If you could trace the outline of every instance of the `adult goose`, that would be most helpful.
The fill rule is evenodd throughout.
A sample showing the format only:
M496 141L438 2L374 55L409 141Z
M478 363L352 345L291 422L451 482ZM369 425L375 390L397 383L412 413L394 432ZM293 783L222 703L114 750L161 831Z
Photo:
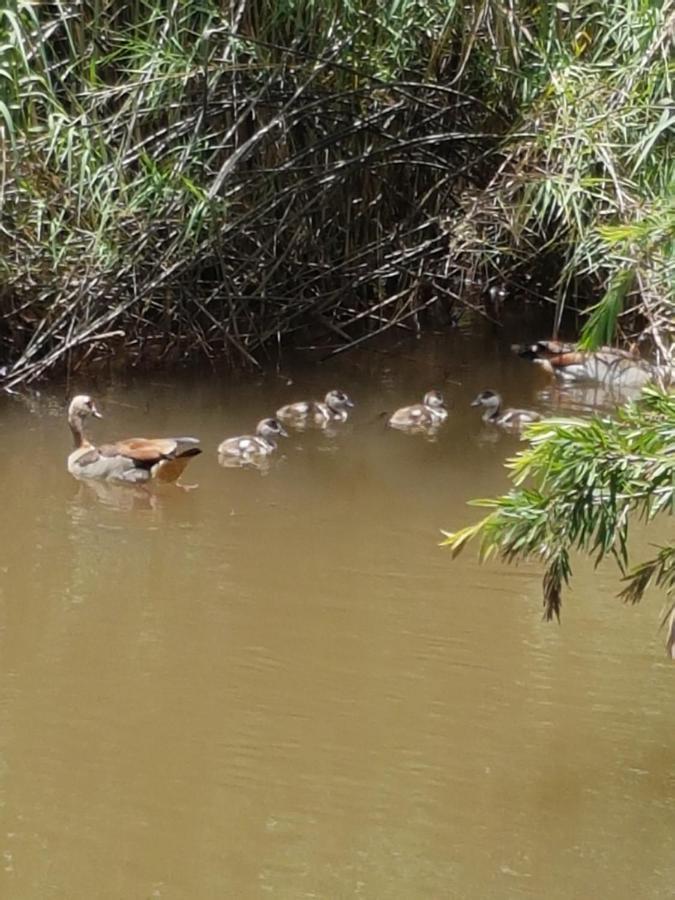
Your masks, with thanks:
M97 446L92 443L85 434L85 424L90 417L103 418L93 399L87 395L77 395L71 402L68 409L68 421L74 440L75 448L68 457L67 464L68 471L77 478L89 478L138 484L154 480L161 482L175 482L183 472L191 458L201 453L198 439L193 437L173 437L152 439L142 438L132 438Z
M559 342L542 340L529 345L521 345L514 347L521 357L530 360L552 374L567 382L594 382L606 387L629 388L639 388L650 382L660 382L669 383L673 378L674 373L671 367L654 365L625 350L605 347L595 351L576 350L572 345Z

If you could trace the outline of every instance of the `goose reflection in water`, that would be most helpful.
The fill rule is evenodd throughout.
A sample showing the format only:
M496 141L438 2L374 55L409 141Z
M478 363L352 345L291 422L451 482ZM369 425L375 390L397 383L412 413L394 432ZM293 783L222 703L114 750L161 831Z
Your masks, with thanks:
M159 511L163 505L163 495L156 489L151 489L144 485L105 482L91 479L79 479L78 484L78 491L72 502L73 508L78 508L82 511L100 503L107 508L122 512L140 511L144 510Z
M590 415L606 412L611 412L628 401L636 399L640 396L641 390L637 389L609 387L593 384L577 384L553 383L548 387L537 392L538 401L548 406L553 410L561 410L574 415Z
M268 475L272 467L277 462L273 462L269 455L245 458L234 456L230 457L222 454L218 454L217 459L219 464L222 468L237 469L256 470L262 475Z

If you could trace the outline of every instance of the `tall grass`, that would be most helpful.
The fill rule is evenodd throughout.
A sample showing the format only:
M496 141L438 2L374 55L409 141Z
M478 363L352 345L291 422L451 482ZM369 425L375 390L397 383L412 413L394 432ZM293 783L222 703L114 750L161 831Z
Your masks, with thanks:
M464 280L519 279L543 259L554 260L559 312L570 295L606 296L590 317L586 341L599 340L619 322L626 329L647 329L661 351L668 352L673 316L667 285L673 237L668 55L672 44L673 3L636 0L543 4L518 0L487 0L480 4L396 0L390 3L236 0L227 5L210 0L84 0L76 4L15 2L0 12L0 310L0 353L10 364L5 385L31 380L63 361L78 365L110 351L134 362L150 363L196 353L258 366L283 343L337 351L391 327L420 328L426 311L445 320L479 297L465 295ZM639 302L642 318L626 315Z
M556 325L566 305L592 306L583 333L583 342L588 348L609 341L617 330L648 337L661 356L669 355L675 328L674 270L675 226L673 195L675 172L672 138L672 48L675 31L675 4L668 2L589 0L579 3L542 4L539 28L533 29L525 14L513 19L523 38L520 64L510 80L514 100L520 96L519 113L500 149L501 161L487 189L478 192L466 217L475 224L477 243L490 244L496 265L505 253L510 263L519 257L525 273L535 256L553 254L556 261Z

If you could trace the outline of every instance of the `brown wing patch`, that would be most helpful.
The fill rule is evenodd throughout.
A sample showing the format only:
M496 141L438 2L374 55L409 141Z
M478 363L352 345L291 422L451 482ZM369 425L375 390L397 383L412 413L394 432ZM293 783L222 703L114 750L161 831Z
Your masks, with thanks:
M111 444L104 445L99 448L101 454L105 456L123 456L141 462L150 462L157 461L173 453L176 448L176 442L172 439L156 439L132 438Z
M566 366L570 365L583 364L588 356L585 353L576 351L577 352L568 352L559 354L551 357L550 361L553 366Z
M573 344L552 340L543 340L537 342L536 347L538 352L553 356L570 353L575 353Z

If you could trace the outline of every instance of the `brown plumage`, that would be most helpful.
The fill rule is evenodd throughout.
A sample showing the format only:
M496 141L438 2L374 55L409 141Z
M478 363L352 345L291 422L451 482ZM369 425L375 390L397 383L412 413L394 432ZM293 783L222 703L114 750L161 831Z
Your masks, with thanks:
M547 358L560 354L576 350L574 344L550 340L541 340L531 344L516 344L511 347L520 357L528 359Z
M132 438L96 446L85 436L84 425L89 416L102 417L91 397L80 394L72 400L68 412L68 419L75 445L74 451L69 455L67 466L70 473L79 478L94 478L135 483L142 483L152 479L162 482L174 482L179 478L191 458L201 453L198 439L190 437L148 439L144 438Z
M559 342L542 340L529 345L514 345L514 350L522 357L530 360L541 367L546 371L559 377L564 381L577 382L593 382L607 387L628 388L639 388L650 382L669 384L673 379L673 369L669 366L657 366L639 358L633 352L615 348L603 347L595 351L576 350L573 345Z
M573 343L550 340L539 340L533 343L525 345L519 344L513 345L512 349L522 358L534 360L543 359L555 360L560 364L571 364L582 361L590 355L593 355L591 351L579 351ZM631 360L639 359L634 352L617 348L604 346L593 352ZM568 362L564 363L566 357Z

